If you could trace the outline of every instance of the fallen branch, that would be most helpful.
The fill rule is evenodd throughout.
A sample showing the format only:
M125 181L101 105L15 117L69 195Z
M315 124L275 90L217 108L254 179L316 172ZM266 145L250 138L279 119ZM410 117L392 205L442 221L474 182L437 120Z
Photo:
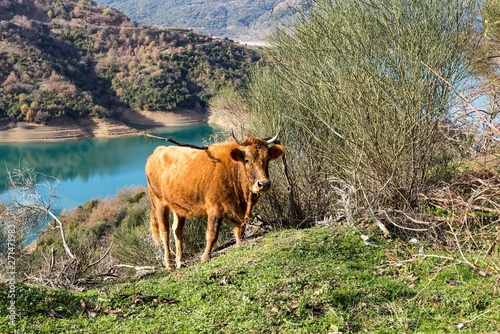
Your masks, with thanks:
M496 305L487 310L483 312L471 319L460 324L464 326L466 324L472 323L473 322L479 318L495 310L500 307L500 305Z
M64 228L62 223L49 209L45 208L39 208L37 209L41 209L51 216L58 224L60 231L61 237L63 244L63 246L66 252L70 258L74 260L78 260L76 256L74 256L69 247L67 243Z
M81 272L83 273L85 272L90 268L100 263L109 253L113 245L114 244L111 244L102 257L101 257L96 261L86 266Z
M137 271L146 271L148 270L155 271L158 269L154 266L136 266L124 264L116 264L118 265L114 265L113 268L128 268L133 269Z
M388 221L392 224L398 228L405 230L407 230L417 232L425 232L429 230L429 228L421 229L406 227L396 224L389 216L385 210L380 211L383 213L384 213ZM408 215L407 217L409 218Z
M158 268L154 266L136 266L124 264L117 264L119 265L115 265L108 271L111 272L113 268L114 269L119 268L123 268L134 269L136 273L136 275L135 273L136 278L141 278L147 275L154 273L158 271Z
M396 210L394 211L402 214L408 219L413 222L417 224L430 225L432 224L429 222L418 220L414 218L411 217L403 211L399 210ZM387 216L387 213L386 214Z
M398 261L400 260L389 261L388 263L390 264L394 263L397 267L407 263L411 263L416 261L425 259L430 258L436 258L449 261L453 261L455 263L452 265L466 265L472 268L478 272L480 276L485 276L491 273L481 268L466 260L461 260L457 258L446 256L439 255L435 254L417 254L410 259Z
M174 140L170 138L167 138L154 135L145 132L141 132L141 134L147 137L160 140L166 141L182 147L187 147L200 150L207 150L208 148L208 146L199 146L191 144L181 143Z
M432 278L430 278L428 283L412 298L407 301L413 301L417 299L422 292L426 290L429 286L443 270L449 268L453 266L453 263L452 265L444 266L440 267L436 273Z

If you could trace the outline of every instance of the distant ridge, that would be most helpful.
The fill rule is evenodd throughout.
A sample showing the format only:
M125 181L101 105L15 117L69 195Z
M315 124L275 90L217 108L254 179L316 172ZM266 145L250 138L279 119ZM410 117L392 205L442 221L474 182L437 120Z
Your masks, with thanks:
M147 24L160 26L190 28L196 31L215 36L221 36L244 42L265 42L266 37L277 21L290 17L295 9L306 2L302 0L293 0L289 1L277 0L261 0L257 1L251 0L227 1L221 0L103 0L97 0L98 3L122 10L135 21Z

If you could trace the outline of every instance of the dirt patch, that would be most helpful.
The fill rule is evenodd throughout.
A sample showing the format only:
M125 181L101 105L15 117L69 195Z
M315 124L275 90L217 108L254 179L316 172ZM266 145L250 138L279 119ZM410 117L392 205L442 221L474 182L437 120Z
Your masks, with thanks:
M125 123L133 127L137 126L142 127L151 127L174 126L188 125L195 124L206 123L208 119L207 113L202 110L196 109L186 109L182 110L176 110L175 112L147 111L124 110L120 111L120 120Z

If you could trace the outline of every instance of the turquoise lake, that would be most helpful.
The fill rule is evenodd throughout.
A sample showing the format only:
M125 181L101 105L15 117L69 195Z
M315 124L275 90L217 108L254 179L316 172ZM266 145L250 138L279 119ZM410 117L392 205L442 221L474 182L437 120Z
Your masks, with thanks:
M146 160L156 147L163 145L171 145L164 141L142 137L136 137L105 139L95 138L78 141L61 143L44 143L0 144L0 202L9 203L10 195L6 187L7 170L11 171L22 166L33 167L39 173L57 178L60 182L56 194L59 198L56 203L56 212L65 209L69 210L91 199L112 196L120 189L128 186L141 185L146 186L144 168ZM200 145L206 143L212 135L220 131L215 128L205 124L191 126L162 128L151 133L186 143Z

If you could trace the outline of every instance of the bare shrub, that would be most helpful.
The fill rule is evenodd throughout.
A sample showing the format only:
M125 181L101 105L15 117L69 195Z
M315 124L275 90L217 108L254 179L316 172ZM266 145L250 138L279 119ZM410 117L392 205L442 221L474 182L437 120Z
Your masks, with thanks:
M352 211L363 207L367 215L374 216L381 209L414 210L422 207L418 195L428 190L428 171L451 161L442 151L446 139L439 125L448 121L453 110L452 102L453 88L443 82L442 77L455 86L468 76L467 66L470 61L465 55L470 45L476 9L476 1L455 1L438 2L418 1L350 1L318 0L311 3L310 11L299 14L291 29L284 26L276 30L271 37L267 57L268 65L257 69L249 93L250 109L255 116L253 127L258 133L272 133L280 124L283 128L281 139L286 148L291 184L279 180L276 184L281 188L279 200L269 202L269 207L278 217L277 202L288 201L292 191L303 216L297 220L312 219L318 215L332 215L338 208L338 197L332 189L331 179L336 179L356 190L348 202Z
M115 198L103 201L93 200L69 212L61 214L59 218L51 211L57 186L52 183L39 183L38 178L39 174L27 166L9 173L9 182L13 192L12 202L0 209L2 226L0 230L4 236L4 224L16 224L16 245L18 252L16 261L18 276L28 283L73 289L101 282L104 280L118 276L118 259L112 256L112 248L114 240L114 232L123 225L124 229L141 231L146 229L146 218L149 208L144 189L139 187L121 190ZM152 242L145 240L141 247L137 247L135 257L151 262L147 249L154 249ZM24 248L26 231L35 231L36 242L28 247ZM132 245L129 238L124 245L130 251ZM40 192L43 186L47 191ZM5 263L0 262L3 268Z
M12 20L12 22L13 22L21 27L28 29L33 29L33 22L25 16L23 15L15 15Z
M14 71L11 71L7 78L5 80L2 84L4 87L16 85L20 80L19 78Z
M111 226L117 226L125 216L126 212L126 208L119 205L120 200L112 199L107 199L99 201L96 207L89 216L88 223L100 221L104 221Z
M127 208L135 196L139 196L139 199L145 195L145 189L142 187L130 187L119 190L115 196L101 200L98 200L95 208L93 208L91 213L88 218L88 222L106 221L108 225L114 226L118 226L126 216L127 212Z
M443 230L446 232L439 238L450 249L454 250L460 254L459 259L484 273L492 272L496 274L500 273L500 263L498 259L500 236L500 176L496 167L498 163L498 156L492 159L495 168L483 163L476 163L463 166L457 171L449 182L440 182L425 198L429 207L428 215L436 230Z
M248 130L251 123L251 118L243 96L231 86L227 86L219 91L216 96L211 99L209 106L210 114L208 122L218 124L228 129L241 130Z

